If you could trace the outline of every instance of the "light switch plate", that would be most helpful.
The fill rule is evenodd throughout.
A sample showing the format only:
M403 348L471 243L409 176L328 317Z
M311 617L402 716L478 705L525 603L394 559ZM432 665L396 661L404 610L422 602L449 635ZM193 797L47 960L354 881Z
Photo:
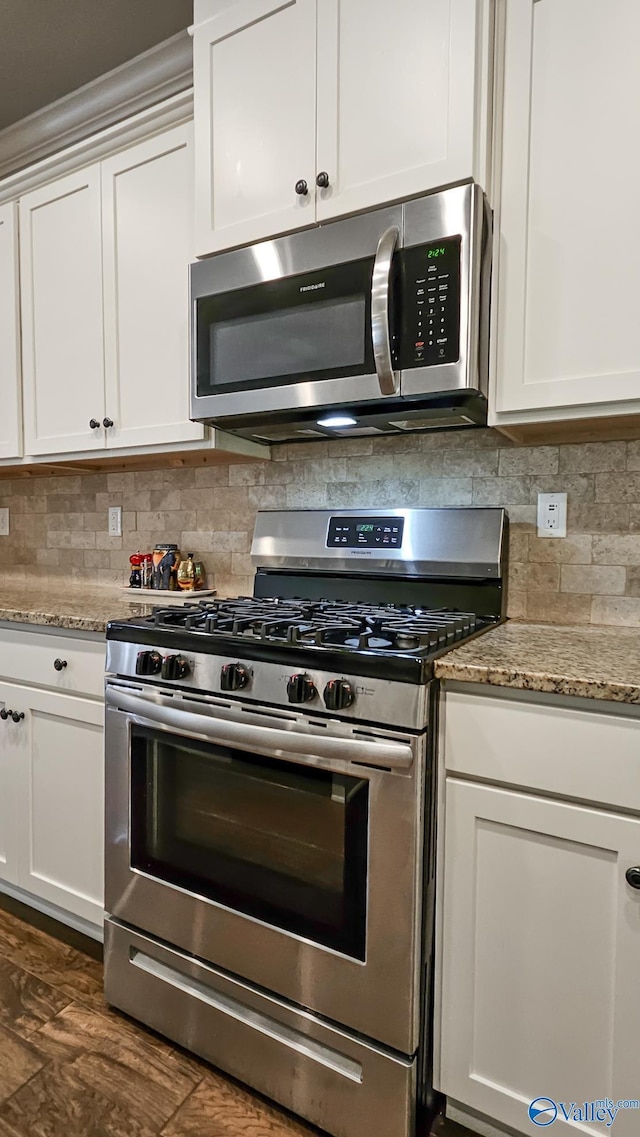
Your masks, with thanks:
M118 537L122 536L122 508L119 506L109 507L108 514L108 534L111 536Z
M8 536L10 531L10 519L9 508L0 508L0 536Z
M567 536L567 493L557 492L559 493L538 493L537 523L537 536L544 538L562 538Z

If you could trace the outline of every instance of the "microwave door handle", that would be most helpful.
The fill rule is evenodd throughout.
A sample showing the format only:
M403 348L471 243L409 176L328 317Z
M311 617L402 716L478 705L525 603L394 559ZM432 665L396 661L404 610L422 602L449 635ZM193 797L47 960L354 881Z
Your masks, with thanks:
M370 766L397 769L410 768L413 762L412 750L407 743L387 739L381 741L334 737L243 723L217 713L215 718L208 714L189 712L177 707L167 707L138 695L125 694L122 690L106 687L106 705L123 712L144 725L152 725L172 732L195 736L210 742L247 750L253 747L256 751L276 756L306 758L310 766L316 758L352 762L363 762Z
M393 368L389 322L391 270L394 252L399 238L399 227L392 226L380 237L374 261L371 292L371 318L373 353L380 389L383 395L397 395L399 375Z

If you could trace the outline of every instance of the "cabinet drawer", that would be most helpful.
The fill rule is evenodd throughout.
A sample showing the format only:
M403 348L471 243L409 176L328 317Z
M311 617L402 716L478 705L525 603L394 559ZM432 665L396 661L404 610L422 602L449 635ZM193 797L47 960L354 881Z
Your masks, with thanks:
M18 682L65 692L82 694L102 698L104 686L105 646L103 642L88 640L62 635L50 635L26 630L0 629L0 679ZM62 661L63 667L58 671L54 665L57 660Z
M606 710L586 710L554 701L538 701L464 690L448 690L444 696L443 733L445 766L450 774L481 779L624 809L640 810L640 710L628 714L609 703Z

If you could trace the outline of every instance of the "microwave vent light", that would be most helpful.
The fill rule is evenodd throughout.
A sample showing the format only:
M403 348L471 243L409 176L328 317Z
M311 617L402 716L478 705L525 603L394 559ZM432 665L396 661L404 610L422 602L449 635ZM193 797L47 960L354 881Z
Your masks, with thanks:
M324 428L339 429L357 425L357 420L351 416L335 414L327 416L321 419L317 420L317 425Z

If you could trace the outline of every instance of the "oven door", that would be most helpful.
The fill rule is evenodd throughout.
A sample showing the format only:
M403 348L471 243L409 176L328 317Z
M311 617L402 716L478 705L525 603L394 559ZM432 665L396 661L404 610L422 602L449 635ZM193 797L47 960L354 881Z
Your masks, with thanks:
M113 683L107 686L107 911L113 916L221 968L409 1055L418 1043L424 773L423 740L348 724L316 723L294 712L262 712L218 699L139 690L131 685Z

